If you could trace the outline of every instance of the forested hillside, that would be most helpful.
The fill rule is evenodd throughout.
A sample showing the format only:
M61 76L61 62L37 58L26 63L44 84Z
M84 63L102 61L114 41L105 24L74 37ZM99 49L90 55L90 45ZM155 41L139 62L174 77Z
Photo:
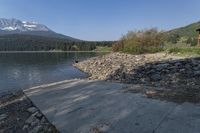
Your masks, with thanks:
M179 28L171 30L167 32L166 32L168 40L169 41L173 43L181 42L182 43L187 43L192 45L196 45L197 43L197 36L198 32L197 34L196 29L200 28L200 22L195 22L197 23L193 23L184 27Z
M97 47L95 46L112 46L112 42L105 41L103 42L82 41L71 41L66 39L62 39L46 37L29 35L22 35L17 34L13 35L6 35L0 36L0 51L50 51L54 50L71 51L88 51L93 50Z

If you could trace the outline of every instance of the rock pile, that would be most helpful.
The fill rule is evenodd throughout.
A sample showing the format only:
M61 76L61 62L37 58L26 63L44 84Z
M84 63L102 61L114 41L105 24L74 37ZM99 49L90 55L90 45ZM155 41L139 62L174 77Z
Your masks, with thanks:
M135 68L139 66L143 65L147 63L164 60L171 60L176 57L169 55L168 55L164 53L151 54L137 55L133 55L118 53L110 53L112 54L105 55L101 57L97 57L75 64L74 65L74 66L87 73L90 74L89 80L90 79L96 80L94 79L103 80L110 80L114 79L120 81L125 75L125 74L130 72Z
M48 121L44 115L36 108L28 98L24 95L22 91L18 91L18 92L11 93L7 93L3 95L0 96L0 115L0 132L5 133L3 132L23 133L28 133L26 132L32 133L43 132L58 133L58 132L54 126L50 123Z

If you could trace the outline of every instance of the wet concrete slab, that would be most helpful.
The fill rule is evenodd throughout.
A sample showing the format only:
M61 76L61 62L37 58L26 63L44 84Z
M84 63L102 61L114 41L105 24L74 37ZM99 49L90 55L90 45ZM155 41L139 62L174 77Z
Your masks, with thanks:
M101 81L77 80L68 80L70 81L61 82L56 84L46 85L25 90L25 93L42 112L49 120L53 124L54 124L61 133L78 133L99 132L128 133L132 132L137 133L196 133L200 132L200 104L192 104L188 103L180 104L164 101L155 100L146 98L143 94L124 93L123 89L129 85L124 84Z

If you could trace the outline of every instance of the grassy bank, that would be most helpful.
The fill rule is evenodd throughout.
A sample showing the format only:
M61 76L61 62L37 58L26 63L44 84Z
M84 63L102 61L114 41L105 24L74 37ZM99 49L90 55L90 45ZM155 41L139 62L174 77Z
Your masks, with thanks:
M168 48L164 50L168 52L168 53L172 53L180 55L200 55L200 48L198 47L176 47L172 48Z
M104 46L97 46L95 50L92 51L97 52L111 52L112 51L112 47Z

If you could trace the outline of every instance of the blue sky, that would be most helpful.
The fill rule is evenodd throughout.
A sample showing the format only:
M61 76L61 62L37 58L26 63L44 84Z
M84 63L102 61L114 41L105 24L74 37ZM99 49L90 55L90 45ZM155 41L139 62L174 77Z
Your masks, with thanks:
M115 40L120 38L124 34L131 30L141 29L155 27L164 30L172 29L173 28L183 26L189 24L193 22L200 21L200 0L0 0L0 18L15 18L23 20L35 21L46 25L53 30L60 33L81 39L86 40Z

